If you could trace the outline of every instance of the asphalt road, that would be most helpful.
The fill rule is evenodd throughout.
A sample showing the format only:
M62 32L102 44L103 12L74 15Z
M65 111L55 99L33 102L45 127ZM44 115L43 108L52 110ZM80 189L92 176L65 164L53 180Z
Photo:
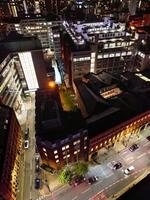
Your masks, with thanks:
M100 165L93 165L89 167L89 171L87 177L95 175L99 177L98 181L92 185L88 185L87 183L83 183L76 187L65 186L53 192L52 196L42 197L39 193L39 191L34 189L35 171L35 123L34 118L35 120L35 115L34 96L33 96L27 107L26 127L29 127L30 133L30 145L28 150L25 150L24 163L25 161L24 185L24 200L43 200L41 199L48 200L87 200L93 197L97 194L100 194L101 199L105 200L114 194L116 194L121 190L129 186L133 182L140 176L145 173L146 169L150 169L150 141L143 137L139 142L139 149L133 152L129 151L129 147L127 147L119 153L118 153L112 149L110 151L110 155L107 159L102 161ZM135 168L135 172L128 176L123 175L124 170L132 164ZM112 169L112 161L120 161L122 164L122 168L115 170ZM145 137L150 134L149 127L144 133Z
M39 191L38 191L34 189L35 171L35 118L35 103L34 96L32 93L32 97L31 99L28 103L26 108L27 110L26 127L29 127L29 147L25 152L24 160L25 164L24 182L24 200L34 200L38 198L39 196Z
M118 192L126 187L129 187L134 184L136 180L140 177L146 175L148 169L149 171L150 167L150 142L146 138L142 138L142 139L139 143L139 149L133 152L129 151L128 147L119 153L115 153L101 164L99 165L92 166L90 167L90 171L88 172L88 176L94 175L99 176L99 180L98 182L93 184L94 185L88 185L87 183L83 183L80 185L76 187L67 187L53 193L53 196L46 197L41 199L48 200L87 200L91 198L97 194L98 193L101 195L101 199L107 199L113 195L118 193ZM115 170L112 169L111 164L112 161L120 161L123 165L121 169ZM135 167L135 171L130 175L127 176L123 173L125 169L132 165ZM147 134L149 134L149 131L147 131Z

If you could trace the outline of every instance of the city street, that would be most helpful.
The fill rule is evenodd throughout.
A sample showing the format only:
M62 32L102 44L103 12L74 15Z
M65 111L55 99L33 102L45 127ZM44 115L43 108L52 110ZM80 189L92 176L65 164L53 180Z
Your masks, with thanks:
M35 115L35 105L34 94L26 104L26 123L22 125L23 129L29 128L29 139L30 143L29 145L29 149L25 150L24 157L25 168L24 175L22 173L22 179L24 179L23 196L25 200L62 200L86 200L90 199L92 200L94 196L98 196L102 199L106 199L110 198L115 199L119 196L117 195L126 188L126 190L145 176L149 172L150 166L150 159L149 161L150 153L150 141L146 140L146 136L150 135L150 130L148 126L146 130L141 131L140 138L136 136L131 136L127 143L128 147L124 147L118 150L121 143L117 143L115 147L111 147L110 149L106 149L105 153L101 154L99 152L98 162L101 164L90 164L88 174L87 172L86 178L94 175L99 177L99 180L95 184L90 185L85 182L79 186L73 187L66 185L58 189L53 190L52 194L45 197L41 195L39 191L34 188L35 172L35 123L34 119ZM131 175L124 175L124 170L130 166L134 166L135 170ZM112 162L121 162L122 166L120 169L116 170L112 169ZM130 146L136 142L140 147L133 152L132 153L129 149ZM43 176L44 172L42 170L40 177L43 182L47 178L47 174ZM52 181L49 181L49 187L51 188Z
M24 149L24 175L23 173L21 179L23 179L23 200L34 200L38 198L39 196L39 191L38 191L34 189L35 171L35 100L34 93L33 95L32 93L30 98L25 104L24 110L21 112L26 112L26 116L23 117L27 118L25 120L25 125L23 122L22 126L22 130L23 128L24 132L26 128L29 128L29 147L28 149Z
M99 177L99 178L98 182L93 184L94 185L88 185L87 183L83 183L79 186L75 187L68 187L64 188L61 190L53 192L53 193L52 197L41 198L47 200L55 199L56 200L87 200L91 198L98 193L98 195L100 195L102 199L106 199L112 197L112 199L116 199L118 196L117 192L118 193L126 187L126 191L129 187L131 187L143 178L149 173L150 167L150 159L149 161L150 153L150 143L146 138L142 137L141 136L141 140L139 140L139 148L133 152L130 151L128 147L127 147L119 153L111 153L111 156L106 159L102 164L90 166L87 176L92 176L94 175ZM121 168L117 170L112 169L112 161L120 161L122 164L122 168ZM129 175L124 175L124 170L130 166L134 166L135 169L134 172ZM149 129L147 128L142 134L146 137L149 133Z

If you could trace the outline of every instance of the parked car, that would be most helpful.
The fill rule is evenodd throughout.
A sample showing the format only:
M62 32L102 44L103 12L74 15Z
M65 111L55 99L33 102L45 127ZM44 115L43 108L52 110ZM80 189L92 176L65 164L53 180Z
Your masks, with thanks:
M76 186L80 184L85 181L85 177L83 176L74 176L70 182L69 184L75 187Z
M150 136L148 136L147 139L148 140L150 141Z
M130 175L134 170L135 169L134 166L132 166L128 167L128 168L124 170L124 174L126 175Z
M113 165L113 169L116 170L121 168L122 166L123 165L119 162L117 162Z
M27 149L29 148L29 140L25 140L24 143L24 148Z
M40 167L37 163L35 166L35 172L38 173L40 172Z
M29 128L26 128L24 135L25 140L28 140L29 136Z
M136 144L134 144L128 149L132 152L139 148L140 147Z
M96 180L97 182L99 178L96 176L92 176L88 178L88 184L92 184L96 182Z
M39 178L36 178L35 181L35 189L40 189L41 181Z
M36 154L35 156L35 160L36 164L39 164L40 160L39 154Z

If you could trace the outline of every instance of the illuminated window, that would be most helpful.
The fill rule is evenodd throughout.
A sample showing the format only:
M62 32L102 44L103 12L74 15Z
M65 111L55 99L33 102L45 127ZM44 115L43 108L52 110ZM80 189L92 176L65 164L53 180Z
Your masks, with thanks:
M94 147L97 149L98 149L98 146Z
M69 147L69 145L66 145L66 149L70 148Z
M57 158L56 163L59 163L59 159L58 160Z
M104 58L108 58L108 54L104 54Z
M81 143L80 142L80 140L76 140L78 141L74 141L73 144L74 145Z
M44 154L47 158L47 153L45 153Z
M93 148L91 148L91 153L93 150Z
M68 154L67 157L68 159L70 156L70 154Z
M55 149L54 154L57 154L59 152L56 150Z
M104 144L108 143L107 142L106 140Z
M99 59L103 58L102 54L99 54L97 58Z
M63 148L62 146L62 151L66 150L65 149L65 145Z
M58 155L55 155L55 159L59 158L58 157Z
M87 136L83 138L85 139L83 140L87 140Z
M87 149L87 146L84 146L84 149Z
M46 149L44 148L42 148L45 153L46 151Z
M103 145L101 142L100 147Z
M74 154L77 154L77 151L74 151Z

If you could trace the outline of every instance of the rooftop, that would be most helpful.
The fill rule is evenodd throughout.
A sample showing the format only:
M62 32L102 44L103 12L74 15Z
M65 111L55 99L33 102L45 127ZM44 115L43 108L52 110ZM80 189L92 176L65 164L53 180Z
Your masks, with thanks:
M58 140L64 138L69 135L75 133L79 130L83 128L85 124L83 119L82 118L79 110L67 112L63 111L61 104L59 95L57 87L53 90L38 90L36 93L36 136L40 136L43 140L53 141Z
M125 25L124 23L116 22L108 18L109 19L105 18L104 17L104 21L89 23L78 22L73 24L66 21L63 22L63 25L65 29L68 33L74 42L75 44L82 45L86 42L84 41L93 41L92 36L96 35L97 34L109 33L120 32L125 31Z
M133 117L146 111L150 108L149 100L150 96L150 71L146 70L148 71L134 73L128 72L122 73L121 75L115 74L110 74L106 72L102 72L98 74L89 73L84 79L79 78L74 81L84 105L86 110L85 118L90 130L91 136L95 134L103 132L110 128L111 128L123 122L128 120ZM98 123L101 126L97 126Z

